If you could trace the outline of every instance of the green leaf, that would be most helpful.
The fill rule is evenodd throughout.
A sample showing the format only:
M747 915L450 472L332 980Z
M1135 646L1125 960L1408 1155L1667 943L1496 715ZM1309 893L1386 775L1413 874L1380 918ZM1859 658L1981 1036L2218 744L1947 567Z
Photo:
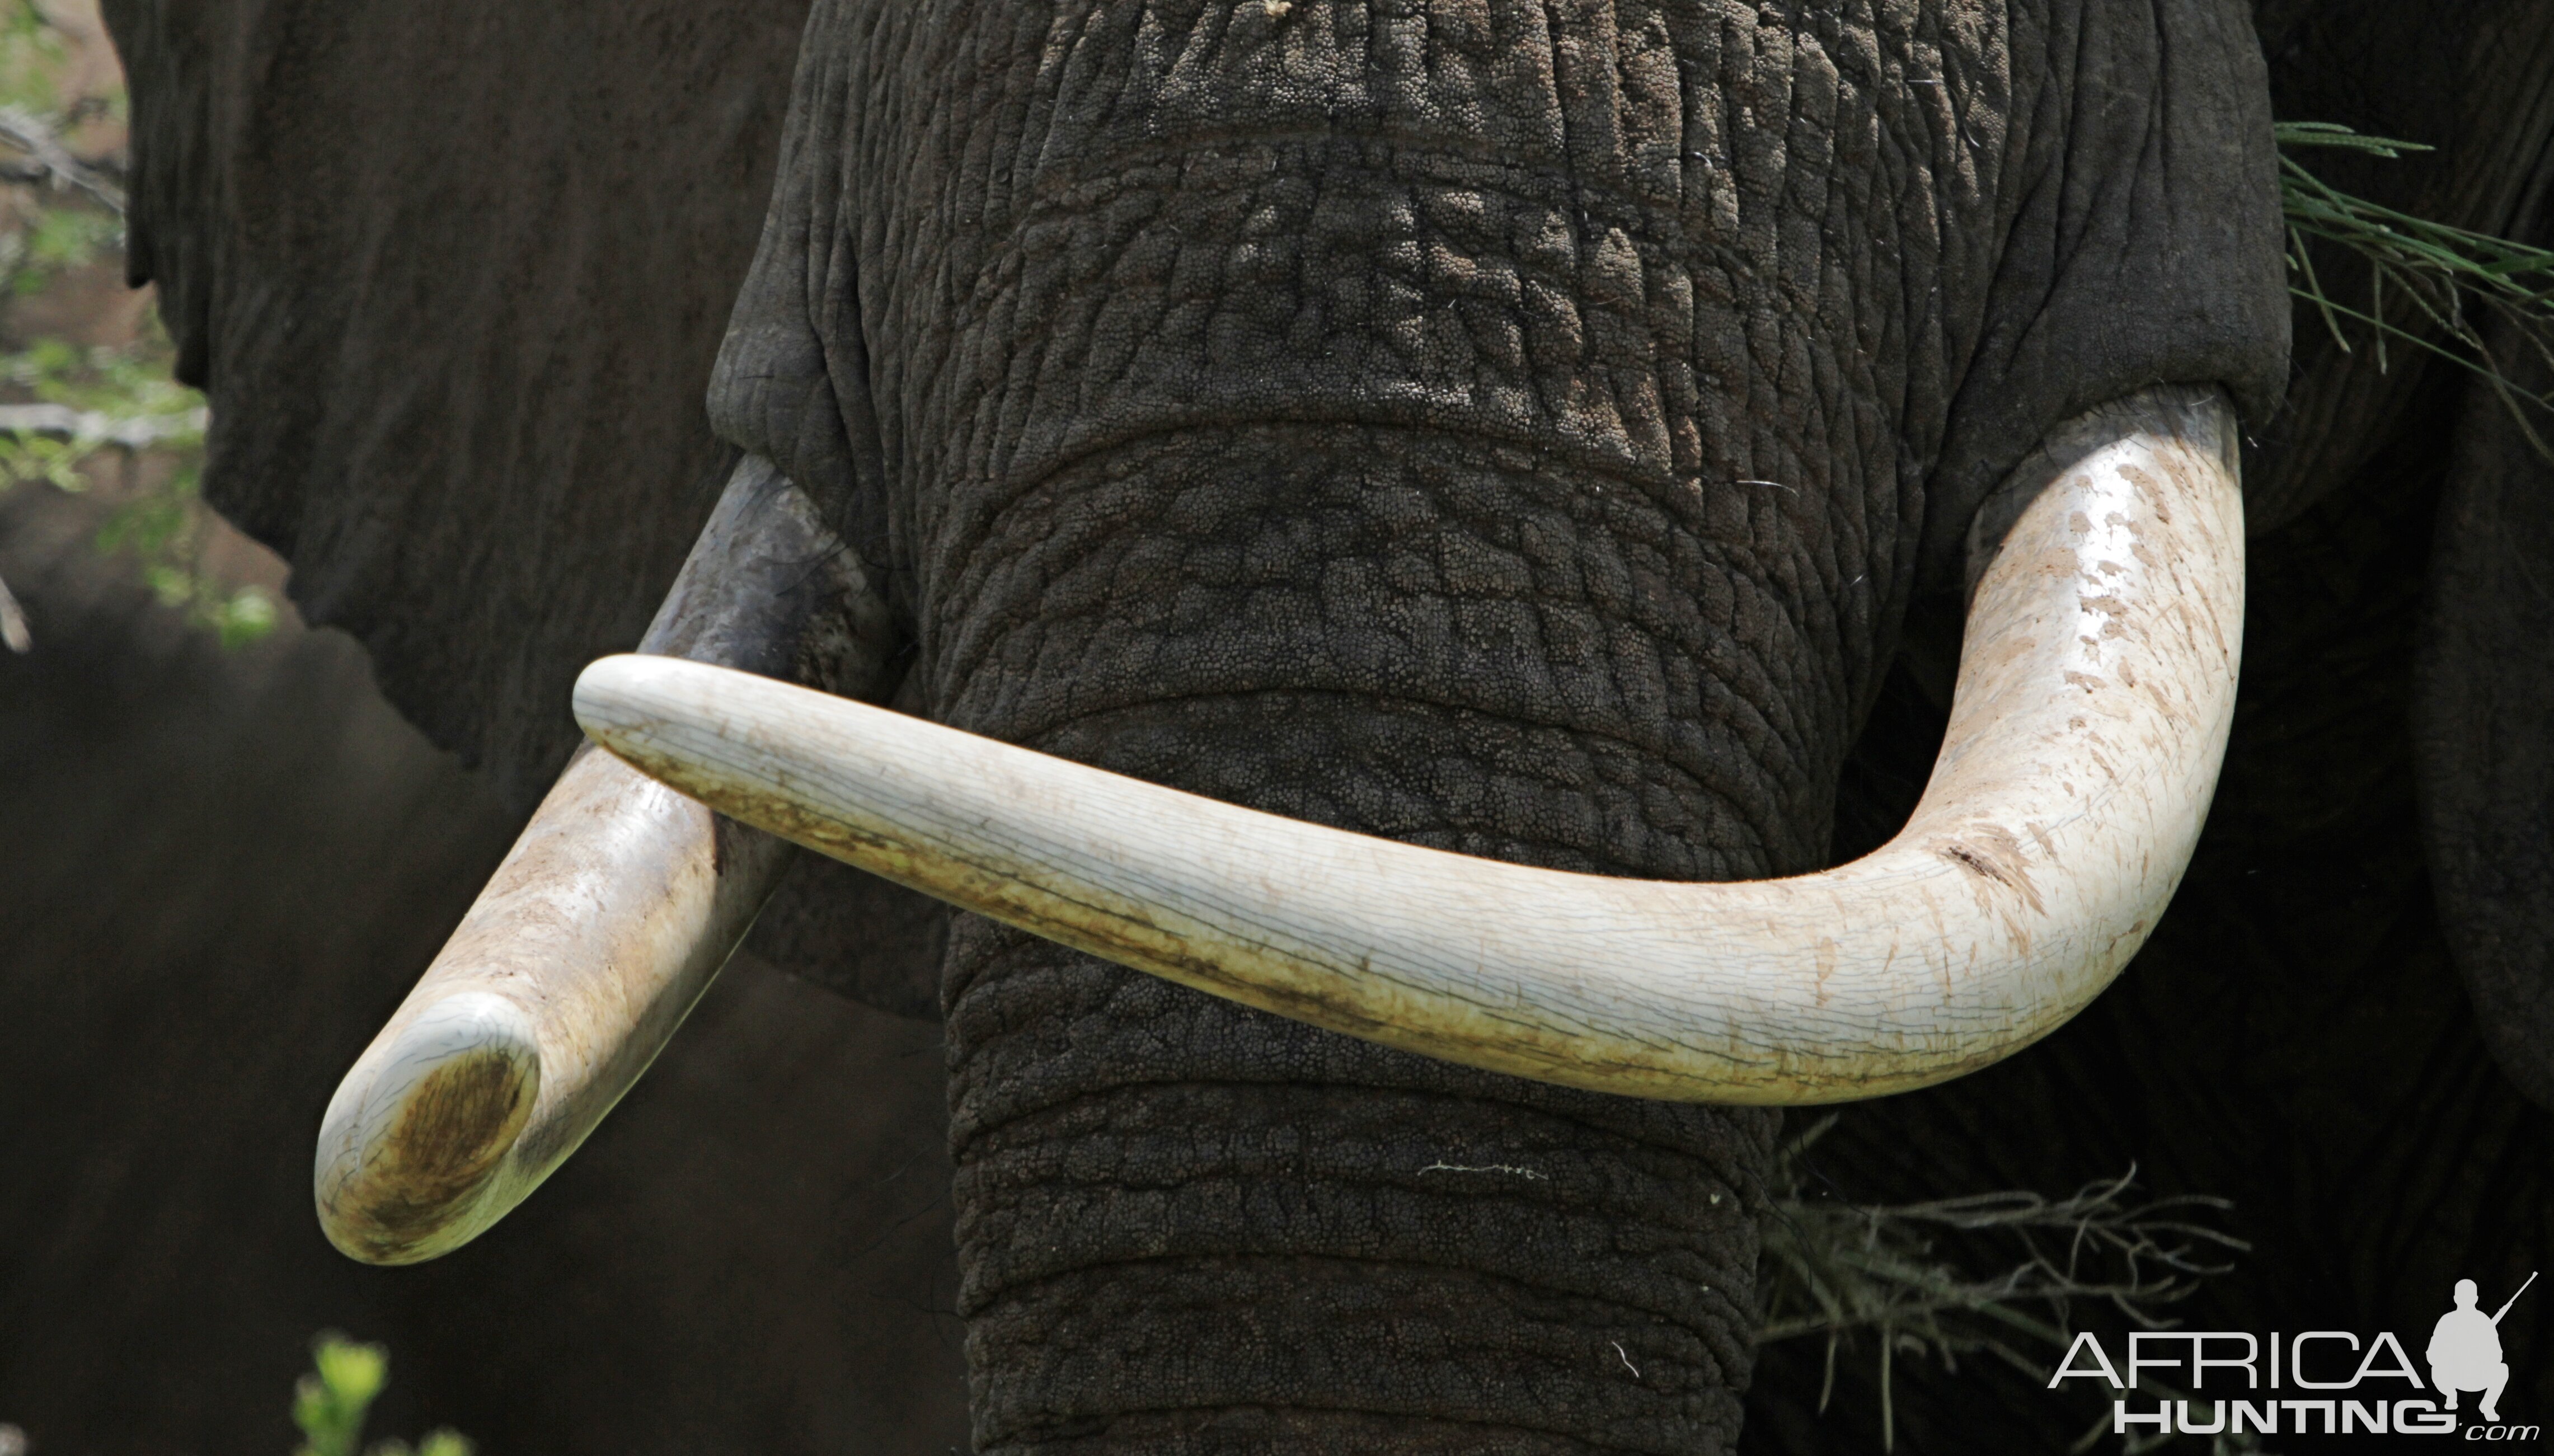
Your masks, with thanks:
M2554 414L2554 392L2520 389L2486 332L2496 322L2517 352L2554 365L2554 252L2438 223L2341 192L2315 175L2292 155L2280 156L2291 291L2312 304L2339 349L2352 353L2354 333L2375 345L2380 371L2390 368L2389 345L2408 345L2474 372L2491 387L2539 454L2554 462L2554 450L2538 426ZM2335 123L2294 122L2274 128L2282 151L2335 147L2386 159L2431 149L2399 140L2364 136ZM2312 262L2316 241L2341 249L2367 268L2369 295L2364 307L2337 300Z
M292 1415L305 1440L295 1456L473 1456L474 1447L466 1438L448 1428L434 1430L413 1450L404 1441L386 1438L365 1449L361 1441L367 1412L387 1383L389 1356L384 1346L355 1342L332 1330L313 1340L314 1373L301 1377L296 1385Z
M314 1372L297 1382L292 1415L305 1440L297 1456L357 1456L366 1412L387 1382L388 1353L382 1346L357 1343L334 1331L322 1333L313 1343Z
M2344 125L2320 122L2285 122L2274 124L2274 141L2279 148L2323 147L2362 151L2393 160L2405 152L2418 153L2436 150L2425 145L2363 135Z

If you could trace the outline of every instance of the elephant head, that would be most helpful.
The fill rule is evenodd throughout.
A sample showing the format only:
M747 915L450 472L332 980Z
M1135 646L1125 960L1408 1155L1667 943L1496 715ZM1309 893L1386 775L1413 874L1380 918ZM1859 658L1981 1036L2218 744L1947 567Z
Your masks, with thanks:
M577 757L437 965L341 1087L322 1133L318 1192L339 1246L388 1263L431 1256L483 1230L561 1162L644 1066L755 918L844 984L936 984L947 1031L976 1439L985 1450L1702 1450L1731 1443L1752 1357L1754 1219L1780 1105L1873 1095L1967 1072L2045 1034L2102 988L2156 923L2205 817L2233 704L2244 583L2236 419L2266 417L2284 388L2288 331L2267 83L2249 13L2234 0L2034 0L2022 4L904 4L820 0L805 17L757 252L744 268L791 6L394 16L271 1L218 12L119 6L146 134L200 139L201 153L142 154L136 248L216 405L216 498L295 557L304 606L367 634L393 694L519 788L561 755L563 662L628 642L689 545L641 650L587 672L576 711L614 754ZM1923 806L1887 849L1827 864L1843 760L1902 649L1959 663L1952 728ZM330 168L311 109L487 152L496 181L349 184L342 217L265 211L260 184ZM385 286L466 232L479 263L465 328ZM503 59L377 96L343 80L446 42ZM793 862L786 839L975 912L939 922L878 880ZM735 290L701 427L678 401L702 376L723 290ZM330 373L405 385L358 400Z

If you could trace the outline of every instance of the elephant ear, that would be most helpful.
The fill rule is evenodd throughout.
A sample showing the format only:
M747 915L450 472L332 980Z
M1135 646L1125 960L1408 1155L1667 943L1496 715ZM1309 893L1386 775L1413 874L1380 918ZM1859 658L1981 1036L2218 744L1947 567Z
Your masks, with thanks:
M2538 1104L2554 1110L2554 413L2526 405L2533 434L2496 391L2480 381L2471 389L2452 452L2431 559L2430 600L2416 666L2414 747L2426 852L2446 940L2469 988L2486 1043L2510 1078ZM2522 342L2503 337L2497 351L2516 390L2554 395L2554 368ZM2534 229L2538 241L2554 238L2554 215Z
M487 770L518 813L537 802L578 740L568 689L586 662L637 643L716 499L736 453L712 434L703 403L708 375L760 231L808 0L106 0L133 92L131 280L156 283L185 381L208 392L213 417L204 492L211 504L291 562L290 593L307 619L360 637L385 695L437 742ZM748 947L839 993L905 1015L934 1015L942 914L935 903L827 861L793 869Z
M2415 349L2343 348L2311 304L2295 310L2294 375L2284 407L2246 455L2247 509L2256 535L2274 530L2388 458L2439 460L2446 474L2417 667L2412 744L2427 852L2444 937L2467 984L2484 1038L2510 1078L2539 1103L2554 1108L2554 468L2491 387L2443 377L2455 367ZM2321 149L2300 160L2340 190L2436 222L2543 243L2554 236L2544 203L2554 165L2554 29L2543 24L2543 0L2256 0L2256 20L2270 66L2274 111L2283 120L2332 122L2436 148L2398 161ZM2340 249L2318 243L2311 256L2320 281L2341 304L2366 308L2368 271ZM2529 391L2554 387L2554 378L2506 337L2495 349ZM2554 433L2554 420L2538 413L2539 433Z
M732 453L713 437L701 404L708 373L758 233L807 0L106 0L133 94L132 280L157 283L184 380L208 392L213 420L204 490L211 504L291 561L290 594L308 620L346 628L369 647L380 687L436 741L484 767L519 809L534 803L577 740L567 689L585 661L636 642L710 507Z

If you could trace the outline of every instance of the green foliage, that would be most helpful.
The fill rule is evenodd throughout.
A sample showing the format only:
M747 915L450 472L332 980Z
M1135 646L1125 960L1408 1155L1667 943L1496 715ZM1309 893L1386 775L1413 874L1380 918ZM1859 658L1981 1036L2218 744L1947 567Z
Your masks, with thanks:
M24 484L82 494L105 472L115 472L119 500L97 536L100 550L130 556L159 600L233 647L261 638L279 621L278 605L257 587L233 587L206 569L207 513L198 499L205 429L204 401L170 378L174 351L154 318L132 348L83 350L58 338L35 338L16 354L0 355L0 383L15 396L58 407L48 413L0 404L0 493ZM71 55L64 39L31 0L0 0L0 148L23 154L10 177L35 177L14 209L0 209L0 296L36 297L63 277L122 249L122 191L93 164L73 157L59 138L93 109L122 113L122 93L63 108L60 97ZM0 638L24 651L27 637L23 618L0 585Z
M2313 149L2339 149L2390 160L2432 148L2359 133L2330 123L2282 123L2277 126L2292 292L2314 304L2337 346L2350 353L2352 324L2364 329L2377 350L2380 371L2388 366L2389 342L2419 348L2473 371L2490 383L2536 449L2554 461L2554 450L2539 431L2540 415L2554 410L2554 393L2527 391L2512 383L2508 353L2517 352L2554 364L2554 252L2421 219L2339 191L2316 177L2293 154ZM2362 262L2369 272L2369 296L2364 308L2335 299L2316 274L2310 244L2318 240L2339 246ZM2496 318L2503 323L2499 353L2486 330Z
M0 12L0 105L36 112L52 111L58 103L60 77L71 56L62 37L35 4L22 0Z
M23 297L39 293L61 272L87 264L103 251L121 246L122 224L118 219L87 208L68 206L42 207L33 227L24 235L11 287Z
M140 420L174 423L201 410L201 395L171 379L165 366L174 349L155 322L148 324L143 339L129 350L98 349L83 351L59 339L39 339L20 354L0 356L0 378L29 391L40 400L101 413L119 421ZM170 434L166 438L200 445L202 431L198 420L194 428Z
M197 501L205 420L198 396L170 380L165 370L168 344L155 328L133 350L78 350L58 340L40 340L24 352L0 357L0 381L77 415L77 427L63 432L0 434L0 488L39 483L73 494L89 489L89 471L101 465L121 466L128 489L101 528L96 542L102 551L129 553L160 601L236 647L271 632L277 620L276 604L256 587L231 587L202 568L206 515ZM152 473L145 473L145 449L163 457Z
M314 1373L301 1377L296 1388L291 1416L305 1438L294 1456L472 1456L473 1444L450 1428L429 1432L414 1448L400 1440L382 1440L367 1448L361 1444L367 1412L388 1382L388 1353L383 1346L355 1342L334 1331L320 1334L313 1344Z

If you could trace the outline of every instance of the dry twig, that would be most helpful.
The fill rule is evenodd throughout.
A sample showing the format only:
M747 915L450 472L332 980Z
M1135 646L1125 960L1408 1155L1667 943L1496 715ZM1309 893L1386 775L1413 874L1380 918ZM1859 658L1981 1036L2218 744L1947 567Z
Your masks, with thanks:
M2039 1382L2072 1339L2071 1314L2077 1300L2105 1302L2142 1328L2167 1327L2156 1308L2190 1296L2201 1279L2232 1267L2215 1259L2250 1246L2193 1216L2230 1206L2226 1200L2195 1194L2132 1202L2136 1172L2088 1185L2062 1200L2017 1189L1906 1205L1859 1205L1801 1195L1802 1157L1837 1120L1831 1114L1789 1143L1780 1156L1775 1195L1762 1221L1768 1297L1759 1343L1822 1334L1827 1355L1819 1409L1832 1398L1837 1353L1860 1333L1876 1336L1884 1447L1895 1448L1894 1362L1900 1353L1936 1358L1952 1373L1962 1355L1990 1354ZM1968 1252L2002 1247L1989 1273L1975 1273L1935 1249L1938 1242L1955 1242Z

